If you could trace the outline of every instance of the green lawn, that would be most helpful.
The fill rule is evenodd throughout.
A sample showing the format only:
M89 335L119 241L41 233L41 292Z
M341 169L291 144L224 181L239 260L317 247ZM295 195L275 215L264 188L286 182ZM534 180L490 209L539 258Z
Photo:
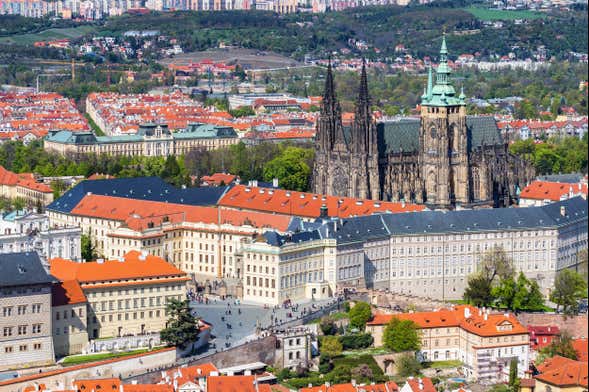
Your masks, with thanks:
M468 7L462 9L470 13L477 18L484 21L504 20L527 19L534 19L545 18L546 14L539 12L532 11L526 10L494 10L485 8L475 7Z
M462 362L459 360L448 360L444 361L426 362L423 364L425 368L437 368L441 369L448 368L453 368L458 367L462 365Z
M102 353L83 355L78 355L66 357L61 363L64 366L70 366L85 363L99 361L108 359L124 357L147 352L150 350L148 349L140 349L126 352L110 353Z
M375 348L377 347L370 347L372 348L353 350L343 351L342 354L345 357L358 357L368 355L375 355L388 354L392 352L383 347Z
M37 33L31 34L11 35L13 36L0 37L0 43L28 44L32 44L37 41L47 41L59 39L74 39L90 33L96 32L97 30L95 26L87 25L68 28L53 28Z

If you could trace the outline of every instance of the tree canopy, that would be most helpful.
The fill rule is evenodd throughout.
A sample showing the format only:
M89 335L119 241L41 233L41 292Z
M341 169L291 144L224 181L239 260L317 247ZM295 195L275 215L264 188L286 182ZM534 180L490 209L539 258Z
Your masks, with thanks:
M581 274L569 269L565 269L557 273L555 280L554 287L550 295L550 300L556 304L567 315L572 315L578 313L578 302L580 299L587 298L587 283Z
M336 357L341 355L343 348L342 344L337 336L326 336L319 342L321 343L320 348L321 354L330 357Z
M355 328L362 330L364 329L366 324L372 317L372 312L371 308L369 304L365 302L358 302L350 309L349 313L350 327Z
M385 328L383 335L383 342L385 347L393 352L416 351L420 349L421 345L421 341L417 325L412 320L402 320L394 316Z
M166 308L169 315L169 318L164 329L160 332L161 340L165 342L168 346L175 346L184 349L197 340L199 332L198 321L191 313L190 306L190 302L187 300L170 299L167 304Z

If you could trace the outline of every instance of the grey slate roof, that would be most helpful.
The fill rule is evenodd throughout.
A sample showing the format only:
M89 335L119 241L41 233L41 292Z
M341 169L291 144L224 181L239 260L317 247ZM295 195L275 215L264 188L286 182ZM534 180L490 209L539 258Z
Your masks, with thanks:
M22 252L16 253L0 254L0 287L9 287L27 285L46 284L50 284L56 281L45 269L42 264L38 254L35 252Z
M290 236L282 236L273 232L265 233L265 237L270 244L278 246L291 242L299 242L321 238L335 238L340 245L385 239L391 236L480 232L513 231L518 230L530 230L546 228L556 228L573 223L587 221L587 201L580 196L570 199L539 207L504 208L450 211L428 211L393 214L389 213L343 219L320 220L316 221L323 224L319 228L310 226L308 231L294 233ZM564 207L564 217L561 213L561 207Z
M405 152L417 152L419 147L419 138L420 120L418 119L408 118L390 122L385 122L377 124L377 133L379 148L381 154L398 153L401 149ZM470 149L482 146L484 144L491 145L504 144L499 130L493 117L489 116L467 116L467 125Z

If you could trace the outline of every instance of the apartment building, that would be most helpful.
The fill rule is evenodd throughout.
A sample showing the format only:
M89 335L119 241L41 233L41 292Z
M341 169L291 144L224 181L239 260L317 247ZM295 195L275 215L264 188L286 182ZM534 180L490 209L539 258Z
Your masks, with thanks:
M79 227L71 226L50 226L48 215L25 211L13 211L3 215L0 219L0 254L4 253L21 252L31 252L36 251L44 264L49 258L58 257L67 258L76 261L81 261L81 248L80 243L81 231Z
M70 260L54 259L50 260L50 273L63 282L76 280L88 302L86 311L88 336L91 339L153 333L157 333L164 328L167 320L166 305L169 299L185 300L186 296L186 283L189 279L186 274L161 258L137 251L131 251L120 258L108 261L101 259L91 263L76 263Z
M48 151L53 151L63 155L79 156L85 154L105 154L119 156L158 156L181 155L197 148L212 150L238 143L239 139L237 134L233 128L228 126L216 126L208 124L192 123L184 129L171 132L165 124L142 124L136 133L131 135L103 136L97 136L92 132L50 131L44 142L44 148Z
M540 206L567 199L579 196L587 198L588 186L585 178L583 180L576 183L557 182L549 181L534 181L525 187L521 192L519 196L519 205L524 207L533 206Z
M457 306L457 307L430 312L421 312L397 314L377 314L367 325L366 329L374 338L374 345L378 347L383 345L383 333L388 323L394 318L413 321L417 325L421 339L420 358L425 361L460 360L463 364L462 369L467 377L490 383L506 381L509 374L510 361L514 358L518 360L518 370L520 378L528 368L529 340L528 331L513 314L492 313L485 309L479 309L469 306Z
M39 257L36 253L21 252L4 254L0 256L0 369L3 370L26 366L30 367L47 365L54 362L54 353L52 337L51 300L51 290L54 279L44 268Z
M82 353L89 341L88 337L87 320L87 311L88 301L78 281L74 280L68 280L55 283L52 288L52 299L53 339L55 355L59 358L65 356Z

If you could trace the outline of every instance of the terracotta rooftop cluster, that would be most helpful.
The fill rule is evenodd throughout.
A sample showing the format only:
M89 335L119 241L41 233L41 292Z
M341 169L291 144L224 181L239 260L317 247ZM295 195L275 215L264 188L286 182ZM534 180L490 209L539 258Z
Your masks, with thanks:
M51 130L85 131L89 129L88 123L84 116L78 111L73 101L56 93L8 92L0 92L0 139L9 140L24 140L27 135L35 139L43 137Z

